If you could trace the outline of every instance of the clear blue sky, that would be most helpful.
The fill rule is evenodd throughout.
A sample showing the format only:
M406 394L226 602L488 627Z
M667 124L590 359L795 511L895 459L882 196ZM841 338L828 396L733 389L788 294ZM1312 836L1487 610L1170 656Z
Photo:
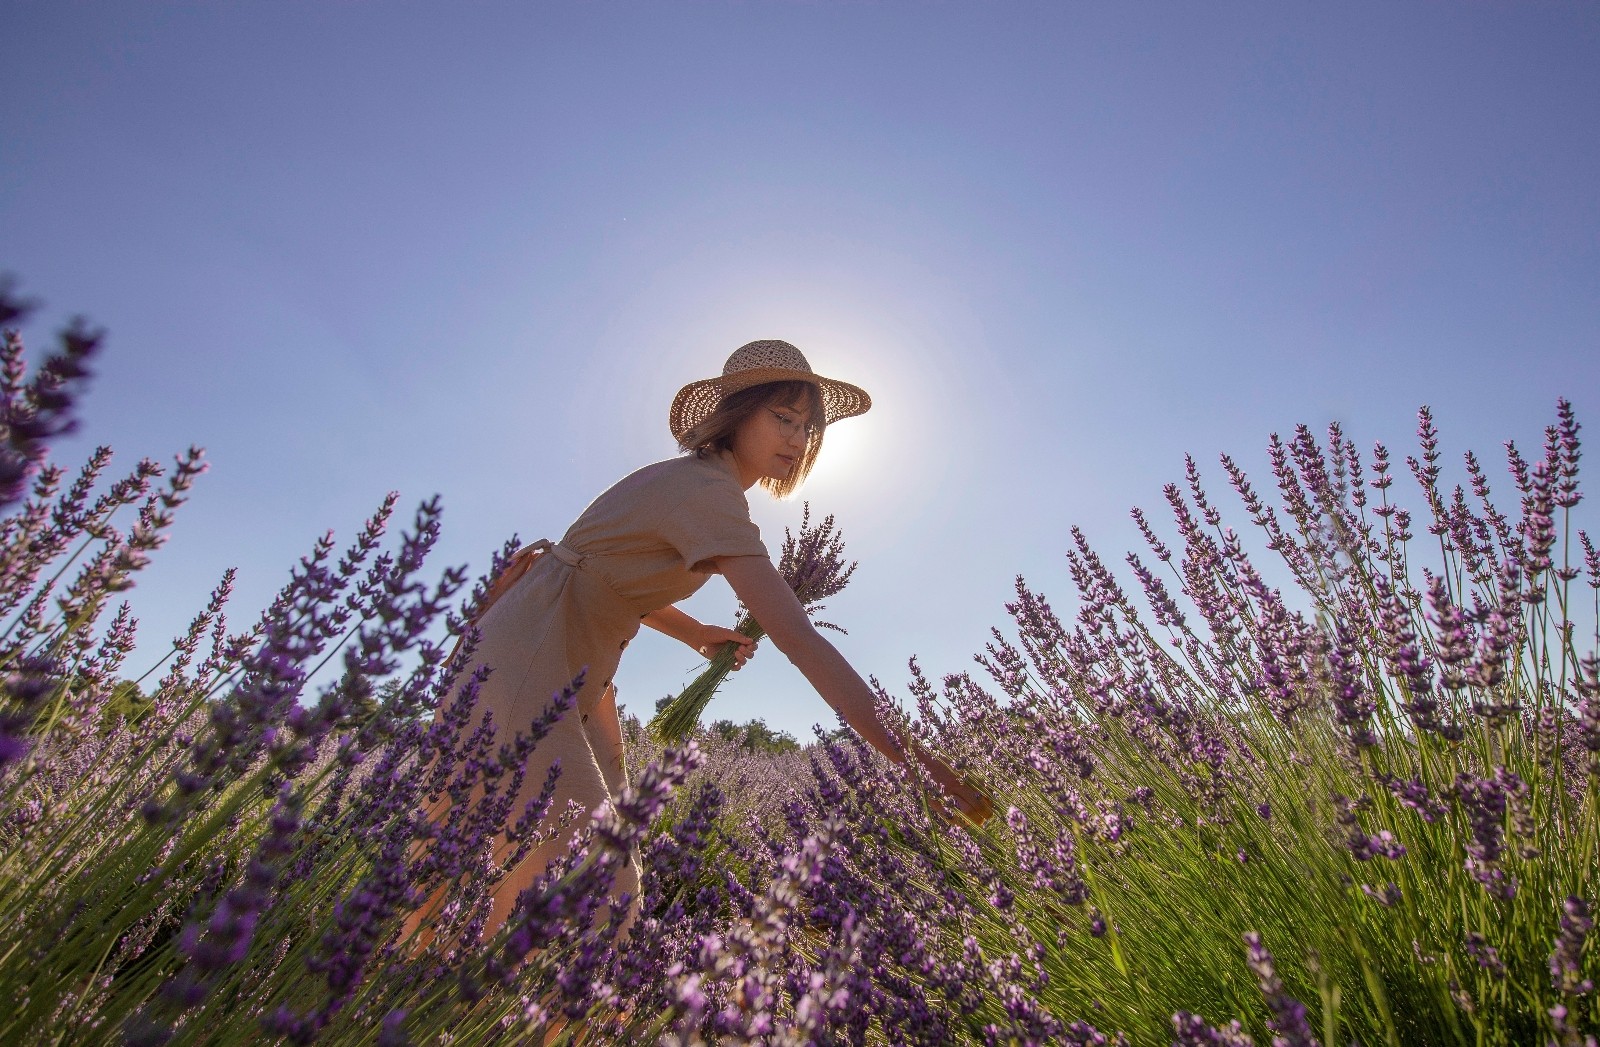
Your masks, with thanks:
M236 621L251 617L323 529L347 538L390 488L414 502L442 493L447 527L438 562L481 565L506 535L557 537L590 498L630 469L672 454L666 406L679 384L717 372L728 351L755 337L793 340L821 371L865 385L878 406L834 430L806 496L838 519L862 568L829 615L851 630L840 649L898 690L913 652L936 674L968 668L1020 572L1065 604L1067 527L1078 522L1112 560L1135 543L1127 508L1157 509L1187 450L1211 467L1222 450L1259 469L1267 433L1340 420L1354 437L1409 447L1415 407L1433 404L1451 452L1537 439L1563 393L1598 433L1596 340L1600 319L1600 5L1551 3L366 3L9 3L0 8L0 264L49 306L24 333L36 347L68 313L86 312L112 335L71 461L102 441L131 462L202 443L214 464L135 597L146 650L182 627L227 565L241 568ZM828 711L770 648L712 710L804 733ZM693 654L653 634L631 648L618 682L635 711L687 682ZM773 548L801 508L755 492L752 507ZM714 580L689 609L728 620L733 598Z

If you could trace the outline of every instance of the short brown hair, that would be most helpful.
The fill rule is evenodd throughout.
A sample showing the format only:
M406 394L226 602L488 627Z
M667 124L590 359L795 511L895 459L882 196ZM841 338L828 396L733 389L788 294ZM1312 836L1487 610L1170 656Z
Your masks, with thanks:
M814 383L796 380L755 385L727 395L705 419L685 432L679 440L680 450L704 457L710 453L731 450L734 433L745 420L758 411L766 408L805 405L809 410L813 428L804 450L787 477L780 480L764 476L758 483L775 497L781 499L791 496L801 485L812 468L822 445L826 415L820 392Z

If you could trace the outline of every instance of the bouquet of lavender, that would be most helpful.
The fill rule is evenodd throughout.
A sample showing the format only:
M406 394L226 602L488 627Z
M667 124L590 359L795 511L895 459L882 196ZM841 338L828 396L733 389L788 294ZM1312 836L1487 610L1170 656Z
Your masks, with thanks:
M840 626L814 618L824 607L822 601L843 590L858 564L844 561L844 545L831 513L816 528L811 527L809 503L805 503L798 536L786 529L778 568L817 627L845 632ZM734 667L736 643L728 642L712 657L706 669L650 721L649 728L654 738L667 742L681 740L691 732L716 691ZM766 635L764 628L743 608L734 627L740 633L757 640Z

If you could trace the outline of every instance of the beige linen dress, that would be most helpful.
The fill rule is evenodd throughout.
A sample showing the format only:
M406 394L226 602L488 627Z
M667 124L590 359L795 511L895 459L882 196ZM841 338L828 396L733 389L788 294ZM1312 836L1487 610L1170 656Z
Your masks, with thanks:
M720 458L689 455L649 465L624 478L594 500L556 545L547 550L477 621L482 635L474 659L493 668L479 695L474 721L486 710L503 738L525 727L581 669L586 673L574 710L565 715L532 753L515 811L539 792L553 760L560 759L561 771L551 812L560 815L573 800L591 814L625 785L621 750L605 739L620 739L610 687L623 650L639 629L642 616L693 595L715 572L714 557L769 554L750 515L745 493L730 466ZM490 932L509 916L517 894L533 882L582 825L582 820L563 836L532 851L497 887ZM638 893L638 870L631 862L620 875L616 890Z

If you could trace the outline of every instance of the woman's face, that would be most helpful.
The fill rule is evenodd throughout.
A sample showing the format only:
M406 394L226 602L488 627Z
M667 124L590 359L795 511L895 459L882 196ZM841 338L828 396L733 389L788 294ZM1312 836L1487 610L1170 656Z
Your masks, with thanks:
M781 480L787 477L805 452L812 422L812 407L803 400L792 404L770 404L759 408L746 418L733 433L732 450L742 476L749 485L765 478Z

